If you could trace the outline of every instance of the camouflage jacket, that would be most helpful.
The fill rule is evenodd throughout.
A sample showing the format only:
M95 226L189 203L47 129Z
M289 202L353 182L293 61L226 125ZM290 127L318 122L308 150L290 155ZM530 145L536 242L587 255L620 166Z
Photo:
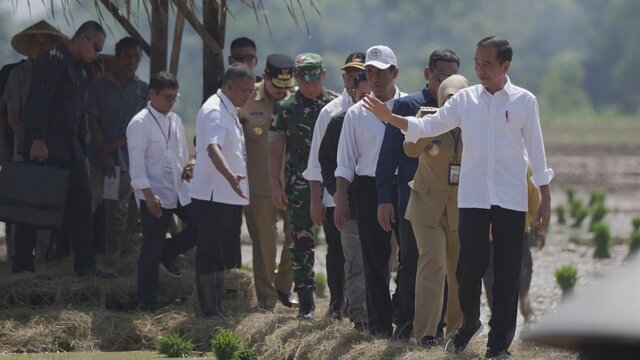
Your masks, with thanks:
M302 173L306 168L310 150L313 132L316 121L321 109L339 94L323 88L321 96L315 99L311 99L307 98L298 91L293 95L281 101L275 105L270 128L269 142L272 143L282 142L286 144L285 177L287 185L294 183L300 178L302 178Z

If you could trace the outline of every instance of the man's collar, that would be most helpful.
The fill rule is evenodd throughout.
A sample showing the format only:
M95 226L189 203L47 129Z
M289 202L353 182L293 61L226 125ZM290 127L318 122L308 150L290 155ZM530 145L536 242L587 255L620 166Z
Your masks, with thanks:
M157 117L158 118L168 118L171 113L171 111L169 111L166 115L161 113L152 106L151 101L148 101L147 108L151 113L152 115Z
M230 99L226 96L222 90L223 89L218 89L216 93L220 98L226 108L232 115L236 115L238 111L237 107L232 103Z

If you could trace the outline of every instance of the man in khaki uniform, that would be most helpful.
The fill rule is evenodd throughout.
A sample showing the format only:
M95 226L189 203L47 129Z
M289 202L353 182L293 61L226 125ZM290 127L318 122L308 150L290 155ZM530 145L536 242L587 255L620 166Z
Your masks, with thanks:
M274 104L292 94L289 90L294 84L294 61L286 55L274 54L268 57L263 80L255 85L256 92L238 112L244 130L247 154L247 166L250 190L250 204L244 208L246 223L253 245L253 268L257 299L260 307L272 310L278 298L284 306L291 307L298 302L290 294L292 282L292 268L291 253L288 249L292 242L287 211L278 211L284 220L285 241L282 248L280 262L276 274L275 270L277 230L276 232L277 210L272 201L268 170L268 158L269 150L268 135Z
M442 313L445 284L445 275L448 282L447 307L447 336L452 335L462 322L462 314L457 294L458 288L456 273L460 246L458 232L457 186L462 152L462 141L459 127L433 138L422 138L416 143L404 142L404 150L408 156L419 157L419 163L414 180L409 183L411 190L405 216L411 223L415 236L419 255L417 269L415 295L415 307L422 311L416 311L413 320L413 330L418 343L429 348L439 344L437 329ZM442 106L447 99L459 90L468 86L467 80L459 75L452 75L442 82L438 89L438 105ZM437 109L423 107L417 115L421 117L428 113L434 113Z

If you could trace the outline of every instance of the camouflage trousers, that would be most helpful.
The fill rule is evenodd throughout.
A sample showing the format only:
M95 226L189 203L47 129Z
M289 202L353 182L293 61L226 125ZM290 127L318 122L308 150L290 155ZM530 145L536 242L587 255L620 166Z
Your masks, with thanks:
M295 292L313 291L315 289L314 282L314 241L313 224L310 215L310 191L308 185L299 182L293 186L288 186L287 196L288 200L288 212L290 220L290 230L293 243L289 248L292 254L292 264L294 287Z

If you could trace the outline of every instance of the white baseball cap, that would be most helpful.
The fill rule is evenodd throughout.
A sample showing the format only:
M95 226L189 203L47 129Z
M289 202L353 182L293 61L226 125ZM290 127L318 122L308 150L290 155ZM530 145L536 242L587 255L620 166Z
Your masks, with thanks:
M392 65L397 66L396 56L393 51L389 47L382 45L376 45L368 49L366 53L366 57L364 66L371 65L377 68L384 70L388 68Z

